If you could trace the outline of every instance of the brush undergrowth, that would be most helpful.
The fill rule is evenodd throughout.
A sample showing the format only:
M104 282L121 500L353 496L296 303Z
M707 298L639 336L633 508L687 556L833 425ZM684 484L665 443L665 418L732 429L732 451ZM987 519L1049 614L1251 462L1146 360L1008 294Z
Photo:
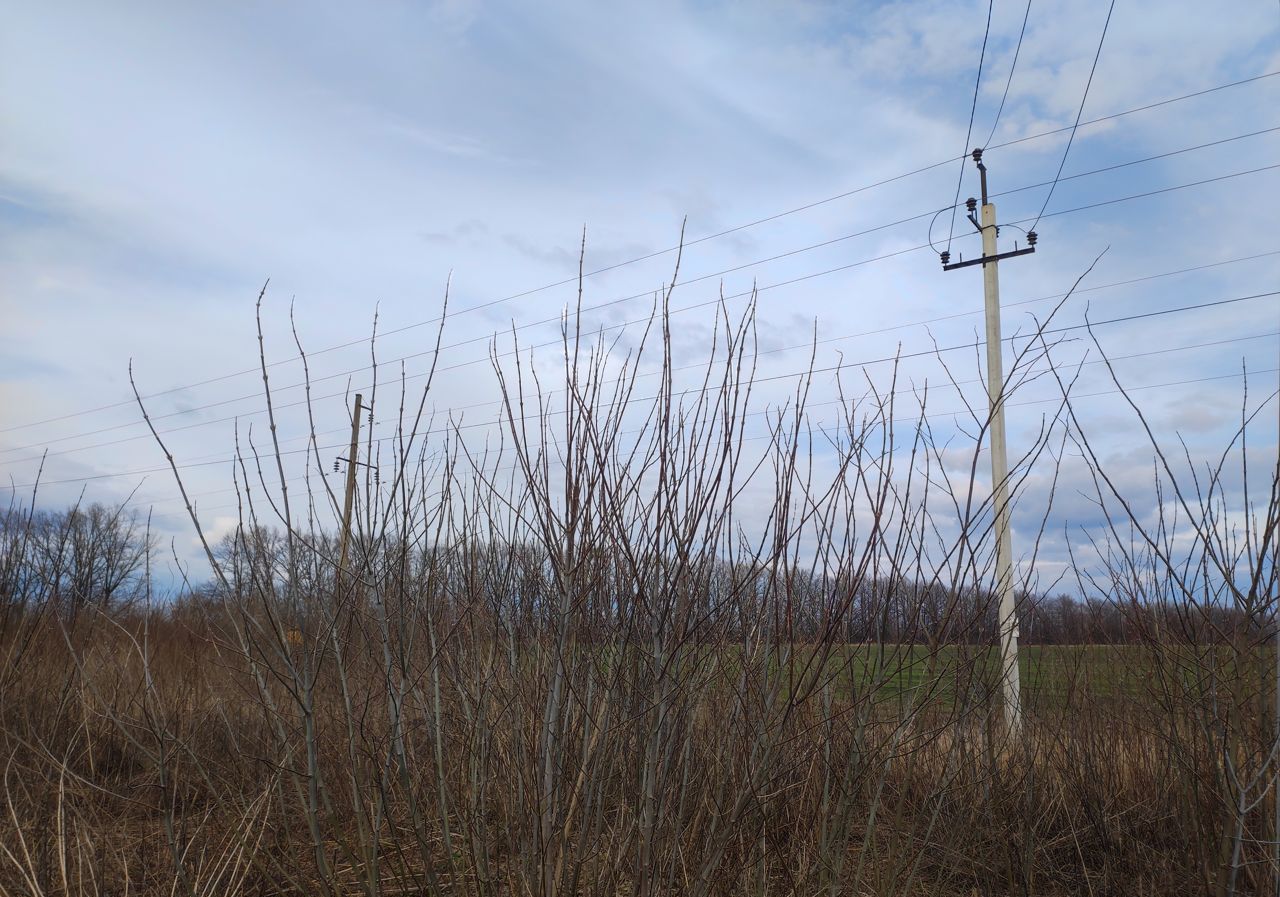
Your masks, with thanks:
M1010 393L1034 371L1059 378L1062 400L1011 471L1012 494L1069 439L1086 459L1112 528L1076 584L1126 615L1130 645L1047 649L1028 655L1022 733L1005 732L997 677L990 492L979 473L985 411L966 454L933 434L921 393L842 385L842 425L817 432L805 412L813 375L798 377L790 399L756 409L754 306L736 318L722 308L705 362L691 380L672 359L667 292L641 342L627 350L581 332L567 316L558 366L492 351L502 397L502 438L474 446L401 383L383 387L377 407L401 406L395 437L363 448L379 465L379 482L363 476L346 568L329 522L340 505L313 436L306 483L289 488L263 355L272 443L236 447L242 526L222 544L205 544L212 582L173 601L60 615L56 596L6 561L0 724L5 799L0 810L0 894L273 894L801 895L1265 893L1276 888L1275 732L1276 472L1241 530L1221 525L1234 500L1218 476L1188 478L1152 441L1161 498L1154 518L1106 476L1043 338L1028 340L1009 377ZM7 517L7 558L23 547L20 512Z

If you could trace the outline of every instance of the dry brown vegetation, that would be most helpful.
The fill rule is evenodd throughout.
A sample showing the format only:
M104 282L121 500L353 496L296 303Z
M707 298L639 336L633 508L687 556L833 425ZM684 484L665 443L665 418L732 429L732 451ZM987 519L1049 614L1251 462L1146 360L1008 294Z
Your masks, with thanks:
M315 450L305 488L287 488L278 446L239 446L242 527L224 543L206 545L214 583L169 603L88 606L70 618L54 570L26 576L23 508L6 518L0 728L5 790L0 815L0 894L540 894L1229 894L1274 892L1277 882L1275 653L1277 470L1264 470L1260 504L1241 507L1221 477L1229 460L1247 458L1240 440L1194 481L1152 443L1162 499L1154 518L1112 482L1073 413L1067 376L1051 368L1052 345L1029 338L1010 375L1010 390L1034 371L1059 378L1063 400L1013 469L1013 492L1064 438L1085 453L1114 526L1095 569L1077 582L1127 619L1133 643L1063 674L1051 700L1029 688L1021 736L1005 736L990 656L992 539L976 439L967 471L944 459L918 394L910 411L894 387L848 394L839 431L812 432L805 415L809 378L800 377L790 403L767 413L768 439L745 438L753 391L754 315L723 315L698 384L677 387L664 296L644 345L627 353L565 327L559 383L522 355L493 357L504 394L502 444L468 445L458 429L428 445L426 404L399 388L400 430L377 450L382 481L364 480L349 569L336 572L334 536L320 525L341 502L318 473L332 461ZM1108 691L1114 666L1138 663L1141 688ZM642 353L658 354L657 375L639 375Z

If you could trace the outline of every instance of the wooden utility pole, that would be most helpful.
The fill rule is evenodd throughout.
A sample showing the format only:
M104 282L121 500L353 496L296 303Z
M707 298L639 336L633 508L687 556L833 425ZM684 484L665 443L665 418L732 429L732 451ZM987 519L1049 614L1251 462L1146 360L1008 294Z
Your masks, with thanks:
M350 448L348 457L344 459L347 463L347 471L342 528L340 538L339 563L335 581L340 584L347 565L350 534L356 482L356 473L360 430L362 418L362 394L356 394L352 419Z
M1036 235L1034 231L1028 233L1028 247L1004 253L998 253L996 208L988 199L987 170L982 161L982 149L974 149L971 155L980 173L982 203L980 223L974 216L977 200L967 199L968 219L982 235L983 252L980 258L949 263L949 252L942 253L944 270L949 271L978 264L983 265L986 329L987 379L989 399L993 510L995 517L996 547L996 588L999 599L999 624L1001 655L1001 678L1006 728L1010 735L1017 735L1021 728L1020 679L1018 660L1018 644L1019 634L1012 566L1008 472L1003 386L1002 351L1003 342L1000 318L998 260L1035 252Z

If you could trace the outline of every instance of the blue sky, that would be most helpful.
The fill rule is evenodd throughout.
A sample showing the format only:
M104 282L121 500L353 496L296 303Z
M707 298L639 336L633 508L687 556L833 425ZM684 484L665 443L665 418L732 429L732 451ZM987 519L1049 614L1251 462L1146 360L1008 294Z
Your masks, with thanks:
M383 330L434 318L450 275L455 310L571 278L584 225L589 270L672 247L685 217L690 237L712 234L960 155L965 139L987 3L480 4L444 3L210 5L124 4L9 4L0 49L4 134L0 141L0 466L13 484L31 483L46 445L43 501L118 500L133 490L184 552L191 539L168 475L101 476L163 463L131 406L79 413L128 398L127 361L148 393L254 368L253 302L264 280L268 350L273 360L290 356L289 302L309 349L366 336L376 307ZM1134 314L1280 288L1279 169L1056 217L1061 210L1280 163L1280 131L1060 183L1041 223L1039 253L1001 266L1006 333L1052 306L1011 304L1062 292L1109 246L1085 287L1211 264L1217 267L1081 294L1060 315L1068 323ZM883 331L820 346L819 366L975 339L982 320L972 315L921 327L884 328L982 308L979 270L944 274L926 243L928 217L760 264L751 263L949 205L959 162L688 247L674 305L694 304L904 250L892 258L760 292L762 349L804 344L816 325L824 337ZM1085 120L1280 69L1280 7L1270 1L1232 3L1230 16L1205 3L1118 0L1084 114ZM1145 386L1277 367L1280 302L1268 298L1099 329L1109 353L1179 350L1116 363L1127 383ZM1109 4L1033 0L1020 56L992 145L1072 124ZM1079 129L1065 176L1280 126L1280 76ZM152 400L181 461L230 454L233 423L258 417L251 374L166 393ZM1142 400L1157 426L1208 452L1239 414L1239 379L1143 390ZM985 143L1005 87L1025 3L996 0L970 146ZM446 345L556 315L576 294L558 286L450 320ZM1051 180L1066 144L1061 134L987 152L995 192ZM433 401L440 411L495 398L483 340L446 351L441 363L478 362L441 375ZM1105 452L1139 484L1150 464L1123 407L1102 395L1081 410L1106 438ZM585 302L648 294L671 277L672 253L588 278ZM228 522L225 466L190 471L205 523L216 530ZM693 360L706 348L711 318L707 308L680 316L676 351ZM382 359L424 351L435 335L427 325L378 340ZM368 362L367 344L316 356L312 376L336 375ZM999 199L1001 221L1034 218L1047 194L1043 186ZM778 351L761 358L762 375L798 370L807 353ZM604 326L642 317L648 298L590 314ZM1039 407L1010 414L1011 444L1039 427ZM320 430L345 427L342 398L317 403ZM912 381L938 383L939 366L926 360L904 366ZM1080 383L1085 392L1107 388L1105 372L1093 365ZM953 252L977 250L959 215ZM1088 502L1065 503L1063 523L1090 514ZM523 330L525 342L553 339L554 326ZM815 381L815 402L834 397L831 377ZM301 433L301 415L284 414L285 437ZM277 384L297 382L297 365L279 366ZM1276 373L1260 373L1257 393L1275 388ZM968 165L960 198L978 191ZM493 419L483 408L467 412L469 422ZM945 214L932 235L947 238Z

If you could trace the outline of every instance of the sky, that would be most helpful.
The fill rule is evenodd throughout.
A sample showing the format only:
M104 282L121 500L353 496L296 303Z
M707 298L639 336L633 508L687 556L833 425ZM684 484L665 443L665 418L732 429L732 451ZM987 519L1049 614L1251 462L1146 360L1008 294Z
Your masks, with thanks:
M1280 300L1280 260L1280 105L1280 41L1280 3L1240 0L1224 12L1202 2L1116 0L1082 114L1080 108L1110 3L1001 0L987 2L803 3L489 4L450 2L211 4L6 4L0 55L0 467L14 495L28 496L39 473L41 505L132 499L183 560L198 565L195 541L164 459L132 403L128 366L179 463L205 526L216 535L235 523L229 469L236 428L264 430L254 305L261 290L265 351L277 389L299 384L289 313L308 352L322 446L345 440L348 394L367 385L374 315L379 360L402 358L409 376L426 370L446 287L451 311L429 408L464 415L479 442L497 420L489 339L509 349L513 326L525 347L555 340L561 311L576 302L579 249L586 243L583 290L587 325L631 334L673 272L682 225L686 234L672 307L675 355L682 364L706 355L717 294L739 303L757 288L762 376L800 371L816 331L818 367L977 341L982 329L982 269L943 272L935 249L973 258L979 242L962 214L933 213L978 192L974 167L958 157L982 145L1007 251L1043 208L1037 252L1000 265L1005 334L1025 331L1062 294L1097 261L1055 320L1061 326L1128 317L1094 331L1158 432L1183 439L1197 458L1222 450L1241 414L1276 388L1280 363ZM1150 479L1151 452L1102 364L1081 369L1078 410L1104 457L1138 493ZM1099 522L1083 471L1069 465L1040 562L1064 565L1063 531ZM1053 389L1032 383L1008 415L1011 451L1034 437ZM814 378L814 421L836 418L834 374ZM904 361L899 380L939 385L944 372L935 358ZM281 438L301 446L306 415L297 407L280 413ZM1062 361L1098 359L1085 332L1070 331ZM1274 412L1251 445L1263 463L1277 451ZM982 372L974 350L954 355L967 380ZM1130 110L1247 79L1252 81L1138 112ZM961 397L938 390L931 409L960 410ZM1046 473L1030 478L1028 502L1051 487ZM1177 313L1168 309L1248 296L1256 298ZM765 403L789 392L783 377Z

